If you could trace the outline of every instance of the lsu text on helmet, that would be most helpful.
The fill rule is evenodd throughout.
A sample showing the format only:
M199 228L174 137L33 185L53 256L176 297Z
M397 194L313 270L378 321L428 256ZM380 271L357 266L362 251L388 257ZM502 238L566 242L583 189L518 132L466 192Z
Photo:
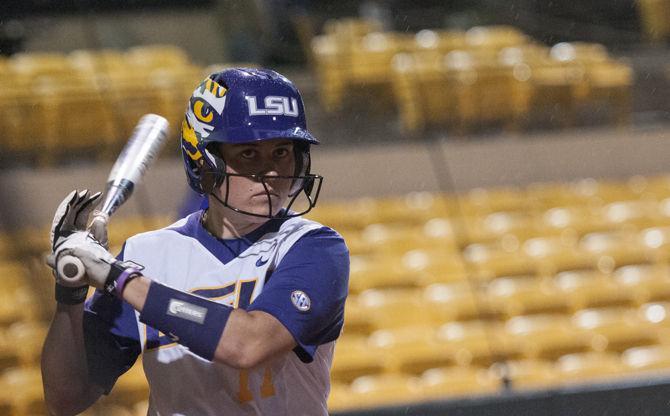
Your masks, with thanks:
M204 195L210 194L229 208L247 215L270 217L273 211L270 205L269 215L257 215L229 205L227 192L222 200L212 192L225 181L229 181L231 176L245 176L263 183L267 193L265 180L274 177L265 175L241 175L227 173L225 161L217 150L220 144L242 144L278 139L287 139L293 141L296 164L293 176L283 178L292 180L290 198L285 210L280 211L279 217L290 217L304 214L313 208L316 203L323 177L310 173L310 145L320 143L307 129L304 106L300 93L290 80L275 71L264 69L234 68L211 74L197 87L190 98L181 130L181 150L189 185L197 192ZM293 212L289 209L302 193L308 199L307 207L300 212Z

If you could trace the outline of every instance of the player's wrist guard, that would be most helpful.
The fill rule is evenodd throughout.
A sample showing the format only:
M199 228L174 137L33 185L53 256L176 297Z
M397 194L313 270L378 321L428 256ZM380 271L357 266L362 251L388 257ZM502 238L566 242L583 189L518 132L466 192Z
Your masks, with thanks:
M151 282L148 294L139 318L141 322L162 332L197 355L210 361L214 359L215 352L227 321L233 308L195 295L179 291L155 282Z
M111 296L116 296L121 299L123 291L127 283L131 280L136 277L142 276L141 269L132 263L116 261L110 265L110 270L105 282L103 289L104 292Z
M55 300L59 303L69 305L75 305L83 303L85 301L88 291L88 285L85 285L77 287L72 287L64 286L56 282L55 287Z

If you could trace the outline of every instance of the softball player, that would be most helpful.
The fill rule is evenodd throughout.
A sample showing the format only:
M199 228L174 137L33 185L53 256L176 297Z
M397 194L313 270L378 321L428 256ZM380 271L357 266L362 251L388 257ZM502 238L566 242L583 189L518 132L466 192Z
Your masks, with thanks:
M88 283L98 290L84 303L87 287L69 287L57 278L56 287L57 310L44 346L42 366L46 403L53 414L77 414L111 390L117 378L131 367L140 353L150 388L149 415L325 415L334 343L341 331L348 283L349 255L342 237L332 229L300 217L315 205L322 178L310 172L310 146L319 142L307 131L303 103L299 92L287 78L271 70L231 69L211 75L198 86L190 99L181 133L181 150L190 187L209 198L209 207L195 212L165 228L128 238L119 257L113 256L83 229L100 196L76 191L69 195L57 210L52 231L52 266L62 254L76 255L85 265ZM297 198L308 200L301 213L293 210Z

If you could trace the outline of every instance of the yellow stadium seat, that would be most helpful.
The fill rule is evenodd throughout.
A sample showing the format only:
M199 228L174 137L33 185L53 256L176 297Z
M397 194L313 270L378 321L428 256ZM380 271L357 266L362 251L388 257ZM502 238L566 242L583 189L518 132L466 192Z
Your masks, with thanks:
M486 293L487 299L492 308L507 318L515 316L542 313L568 313L568 296L562 296L557 287L549 280L541 279L535 276L526 277L498 278L489 282Z
M159 67L172 67L187 66L189 63L189 57L185 50L175 45L144 45L132 47L126 51L125 56L128 63L133 66L154 68Z
M351 293L358 293L370 288L410 288L422 286L437 282L452 282L465 280L467 277L464 263L459 255L441 248L435 248L431 250L412 250L402 254L381 253L370 255L351 256L350 276L349 285Z
M11 291L23 287L29 287L30 285L28 270L25 264L17 261L0 261L0 288L4 291Z
M557 373L562 383L568 384L585 383L610 380L614 377L620 377L626 374L627 370L619 355L615 353L603 352L592 352L577 353L566 355L559 358L556 363Z
M670 301L666 301L664 302L652 302L641 305L638 310L638 316L642 319L644 323L653 325L654 330L660 342L664 344L670 344Z
M510 319L505 324L503 333L507 341L518 346L524 357L532 359L553 359L566 354L585 351L590 348L589 337L582 331L572 325L569 316L553 314L518 316Z
M639 304L650 302L670 300L670 265L665 263L661 264L656 264L644 263L628 265L618 268L613 273L613 280L617 282L623 289L629 292L634 300Z
M155 113L160 114L163 109L159 90L151 84L149 77L151 69L138 69L129 67L121 71L108 72L101 75L101 82L104 87L103 91L114 115L119 139L117 147L121 148L131 134L142 115L149 113Z
M402 127L407 134L414 134L434 125L454 125L456 118L454 96L450 87L451 81L447 73L442 66L442 52L421 51L420 52L396 54L392 61L393 77L394 81L392 85Z
M39 317L40 311L36 306L38 303L33 289L26 286L9 291L0 291L0 325L6 326L16 322L34 320Z
M83 150L96 150L101 155L117 142L121 140L115 127L115 113L108 100L103 94L99 85L93 78L83 79L73 79L67 84L50 83L43 88L52 94L52 99L48 101L50 118L45 121L49 130L54 132L53 139L47 142L48 146L47 151L57 156Z
M499 277L523 275L535 275L538 271L538 264L530 257L520 250L520 244L517 238L510 235L510 239L503 239L498 243L476 243L468 245L463 251L463 256L467 263L469 268L477 279L484 280L489 280Z
M632 179L627 182L621 181L613 181L601 180L593 178L585 178L570 183L569 185L572 190L583 197L589 199L591 204L605 204L624 201L631 201L639 199L638 185Z
M432 283L447 282L462 282L468 278L468 272L465 264L461 256L449 248L435 246L430 249L417 249L408 251L402 254L400 258L400 269L404 271L407 279L414 281L416 286L424 286Z
M583 236L579 242L579 248L594 256L599 269L604 272L610 272L616 267L628 264L644 263L653 260L653 257L649 250L645 247L638 233L633 231L621 230L616 231L600 232L594 232Z
M634 293L618 283L607 275L595 270L572 270L574 271L560 272L552 278L558 293L562 294L573 312L581 309L614 306L632 306L635 302Z
M595 267L596 262L593 256L589 253L577 249L575 236L567 235L553 236L532 238L524 242L521 249L523 250L524 254L533 259L538 264L538 274L541 276L551 276L562 271L589 269Z
M510 386L513 390L526 389L539 389L553 386L558 383L556 371L552 362L548 360L523 359L495 363L488 369L494 376L502 381L504 376L509 382Z
M308 213L307 217L323 224L334 228L338 230L361 230L369 224L378 222L376 214L377 208L374 198L360 198L352 200L332 202L317 205L319 206Z
M385 255L371 256L352 256L350 262L350 267L349 288L352 293L359 293L369 289L380 288L410 288L418 285L417 280L411 278L406 271L402 268L400 260L397 256Z
M158 91L161 108L159 113L167 119L172 127L173 131L173 135L178 133L181 128L181 123L184 117L184 103L187 102L192 93L208 73L198 66L187 64L179 66L173 66L159 67L152 70L148 76L148 80Z
M525 190L517 187L500 187L491 189L481 188L474 188L461 195L459 200L460 208L464 213L471 213L475 215L484 215L499 212L524 212L528 210L529 206Z
M418 325L409 327L376 331L370 335L369 343L385 357L385 367L387 372L392 372L418 375L429 368L445 366L454 363L454 358L449 350L444 348L437 340L435 327Z
M500 327L498 323L489 321L470 321L466 322L453 322L442 325L437 332L437 339L446 350L453 356L453 360L459 365L467 365L488 366L497 361L518 355L518 348L501 337Z
M346 54L344 48L338 40L336 36L330 35L320 35L313 38L311 42L311 51L315 63L314 68L319 80L319 89L321 104L327 112L332 112L341 109L343 102L344 94L347 83L346 75L348 62L345 58Z
M425 304L422 297L422 291L419 289L405 289L397 288L395 289L370 289L363 292L358 296L359 304L368 316L372 325L376 329L397 328L405 326L411 326L431 323L431 316L425 312Z
M445 196L441 194L423 191L414 191L401 196L396 196L388 198L381 198L377 200L379 222L384 223L396 223L421 225L431 218L448 216L453 208L453 201Z
M354 407L373 407L385 405L397 405L403 403L410 403L419 401L423 399L423 386L419 386L417 377L398 374L382 374L378 375L365 376L357 378L351 383L349 391L349 399Z
M653 42L661 42L668 39L670 35L670 4L665 0L642 0L635 3L640 19L642 28L647 39Z
M23 255L42 256L51 251L51 248L49 243L50 227L44 226L39 227L31 226L23 227L15 233L15 249L19 255Z
M415 40L415 51L433 51L442 54L449 52L456 49L463 49L467 47L465 32L453 30L442 30L424 29L416 33L414 40Z
M454 241L440 236L432 239L430 234L426 234L423 226L418 225L379 223L367 225L360 234L363 243L368 245L371 251L393 254L403 253L415 249L433 249L434 252L441 248L445 252L453 252L457 249Z
M620 307L612 307L608 308L586 309L573 314L573 323L577 328L590 334L592 348L597 351L610 351L619 352L632 347L653 344L658 341L658 336L651 325L642 320L635 309Z
M378 350L374 349L372 345L368 343L367 337L358 335L344 335L337 341L335 350L333 363L331 371L331 378L335 381L345 383L349 383L358 377L368 375L378 374L384 371L384 357L381 356Z
M620 60L608 60L604 62L599 62L591 64L587 67L586 78L588 85L588 92L586 98L590 104L600 104L604 103L609 105L614 119L617 124L621 126L629 124L632 111L632 90L634 79L634 74L632 66Z
M659 201L663 201L670 197L670 175L660 174L658 175L654 175L642 176L643 188L642 195L645 197L655 199ZM641 182L638 179L637 183Z
M32 79L42 76L66 76L72 72L72 68L66 56L60 53L42 52L23 52L12 55L8 62L9 69L13 72L20 82L26 82Z
M349 52L349 57L350 65L348 77L349 81L352 85L368 85L372 84L391 85L392 72L391 62L395 54L404 50L412 49L410 45L414 43L414 35L400 32L372 32L365 35L357 42L352 42Z
M29 321L25 322L17 322L8 327L4 334L7 339L15 343L16 352L22 364L26 366L38 365L43 346L48 330L47 324L42 322Z
M655 261L666 262L670 261L670 226L666 225L661 226L651 227L641 231L639 237L641 241L641 245L649 251L649 257L653 258ZM664 213L665 218L670 218ZM670 204L668 204L668 208L670 208Z
M666 373L670 372L670 346L666 345L652 345L648 346L636 347L624 351L622 354L622 362L627 366L630 371L638 372L647 371L653 371Z
M123 70L128 64L123 53L121 51L110 49L91 50L87 49L79 49L68 53L67 58L71 66L81 72L85 72L93 74L98 74L110 71L116 71Z
M356 406L356 404L350 401L350 394L349 385L345 383L336 381L331 381L330 390L328 398L328 410L332 412L333 411L343 411ZM139 414L136 416L140 416Z
M138 359L131 369L126 372L118 379L113 388L112 393L110 393L109 400L114 403L127 407L133 406L138 403L148 398L149 394L149 388L142 365L141 359Z
M6 370L0 374L0 391L10 392L9 399L16 415L44 415L48 413L44 401L41 374L39 367L18 367Z
M364 335L368 335L373 329L372 324L363 307L361 307L358 301L358 295L354 294L349 294L346 301L344 316L344 327L343 331L348 335L353 335L357 334Z
M48 114L48 109L46 103L49 97L45 94L37 94L33 91L34 85L22 85L16 83L4 86L0 90L0 129L3 133L0 143L3 153L37 159L40 152L45 152L47 147L45 143L53 140L54 133L48 130L47 118L54 114Z
M452 398L460 396L478 395L496 392L502 388L500 380L493 374L482 368L462 366L457 367L446 367L430 369L423 373L420 379L420 386L424 399L437 399Z
M544 235L558 235L563 234L567 231L575 233L579 236L593 232L608 230L612 227L602 218L596 215L596 211L592 207L584 206L557 206L548 209L542 213L540 219Z
M638 229L642 229L655 226L660 224L662 220L659 215L657 202L648 200L623 200L609 203L601 208L601 216L610 224L612 229L627 226L632 226Z
M499 25L497 26L476 26L467 30L465 34L465 40L468 47L472 48L501 49L507 47L521 45L528 42L528 37L518 29L512 26Z
M435 322L467 321L477 319L486 319L494 316L494 312L488 303L480 297L477 282L472 282L462 281L451 283L440 283L432 284L426 287L423 292L424 305L425 313L432 316L431 320Z

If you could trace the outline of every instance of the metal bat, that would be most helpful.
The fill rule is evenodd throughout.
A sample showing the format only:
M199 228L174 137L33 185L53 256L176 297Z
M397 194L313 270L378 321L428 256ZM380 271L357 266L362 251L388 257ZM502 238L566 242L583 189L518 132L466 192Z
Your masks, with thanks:
M107 182L104 201L100 212L96 214L96 219L102 222L104 227L108 219L118 208L130 198L136 185L142 178L160 151L167 137L169 123L165 118L155 114L147 114L142 116L125 146L116 160L110 172ZM83 277L85 270L80 260L74 256L64 255L57 262L57 272L60 279L66 280L72 286Z

